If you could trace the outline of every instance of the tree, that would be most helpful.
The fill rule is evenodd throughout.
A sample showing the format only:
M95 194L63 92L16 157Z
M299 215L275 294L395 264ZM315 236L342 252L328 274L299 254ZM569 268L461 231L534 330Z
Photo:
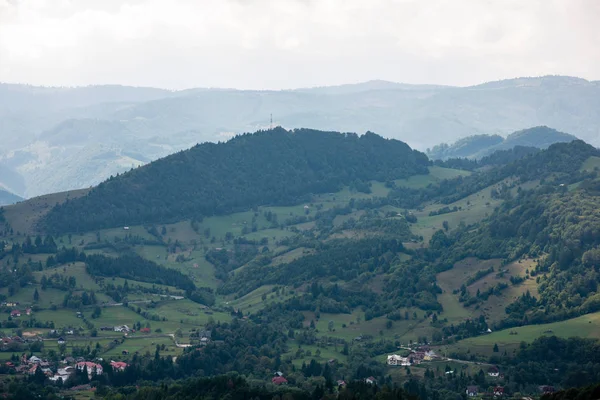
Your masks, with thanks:
M328 323L328 329L330 332L334 330L334 321L332 320L331 319Z
M449 225L448 221L443 221L443 227L445 231L448 231L449 229Z
M499 349L497 344L494 344L493 348L493 352L497 353L498 351L499 353Z
M38 292L37 287L34 292L33 297L34 302L38 302L40 297Z

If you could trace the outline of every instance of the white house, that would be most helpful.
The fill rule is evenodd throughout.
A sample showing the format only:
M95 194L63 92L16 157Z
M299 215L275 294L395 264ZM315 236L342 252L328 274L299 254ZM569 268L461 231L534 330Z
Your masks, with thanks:
M115 332L129 332L130 330L130 329L127 325L124 325L120 326L115 326L114 329Z
M408 358L397 355L388 355L387 358L387 363L388 365L397 366L399 365L404 366L410 366L411 364L409 359Z
M494 366L493 366L488 369L488 375L491 377L498 377L500 373L498 368Z
M36 363L40 363L42 360L39 358L35 356L31 356L28 361L31 364Z

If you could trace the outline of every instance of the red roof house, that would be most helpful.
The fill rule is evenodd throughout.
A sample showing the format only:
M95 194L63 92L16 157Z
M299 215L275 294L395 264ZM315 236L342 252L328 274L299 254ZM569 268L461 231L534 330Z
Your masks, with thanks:
M111 361L110 363L114 371L124 371L128 366L128 364L124 362L118 362L120 361L114 362L116 361Z
M19 317L21 316L21 312L18 310L12 310L10 315L12 316L10 317Z
M282 376L277 376L272 378L272 383L276 385L280 385L289 383L288 382L287 379L286 379Z

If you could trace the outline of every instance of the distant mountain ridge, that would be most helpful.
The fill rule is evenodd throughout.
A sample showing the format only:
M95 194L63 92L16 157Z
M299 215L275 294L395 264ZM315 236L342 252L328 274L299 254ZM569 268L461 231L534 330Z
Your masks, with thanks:
M544 149L555 143L571 142L578 139L577 137L545 126L540 126L518 131L508 135L505 139L498 135L476 135L463 138L450 145L443 143L427 150L426 153L431 160L455 158L466 158L479 159L489 155L499 150L508 150L518 146L525 147L532 147L540 149Z
M270 115L275 124L288 128L307 127L326 131L375 132L385 137L399 139L420 150L434 146L441 141L450 142L472 135L507 135L524 127L545 125L572 134L592 144L600 143L600 83L572 77L547 76L538 78L519 78L466 87L430 85L413 85L382 81L374 81L340 86L273 91L197 88L179 91L111 85L76 88L53 88L0 84L0 165L8 166L24 178L25 188L17 194L27 197L64 190L89 187L116 173L206 141L221 141L243 132L251 132L271 126ZM102 160L103 167L99 170L90 160ZM72 137L78 137L77 144L71 142Z
M23 200L24 199L20 197L1 188L0 189L0 206L8 205L13 204L19 201Z

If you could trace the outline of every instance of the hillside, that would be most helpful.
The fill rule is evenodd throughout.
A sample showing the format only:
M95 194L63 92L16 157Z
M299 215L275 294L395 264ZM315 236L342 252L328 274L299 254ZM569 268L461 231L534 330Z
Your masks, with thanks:
M540 149L544 149L555 143L570 142L578 138L574 136L545 126L540 126L513 132L505 138L496 135L477 135L471 136L461 139L450 145L444 143L435 146L426 152L429 158L436 160L444 160L452 158L460 158L479 159L491 155L496 151L512 149L516 147L528 147Z
M199 145L108 180L94 189L44 196L3 208L0 226L0 292L6 302L0 322L5 333L42 336L47 340L8 346L0 356L11 357L13 351L28 352L44 357L56 348L69 355L125 361L132 366L126 374L106 374L109 386L134 385L143 380L182 379L201 373L208 377L235 371L260 385L269 384L277 370L285 376L289 388L316 388L339 379L361 382L367 377L404 386L426 398L442 393L453 399L474 383L482 387L503 385L508 393L536 397L539 386L551 383L558 387L590 384L599 370L597 333L599 275L598 206L600 151L581 141L554 144L542 151L520 146L480 160L430 164L429 160L403 143L369 134L363 136L306 130L287 131L280 128L237 137L225 143ZM410 355L414 362L402 367L385 364L389 354ZM11 317L10 311L32 307L33 317ZM136 329L126 335L103 328L123 325ZM485 375L490 366L498 366L504 378ZM56 344L56 329L69 340L66 347ZM436 355L424 357L426 349L433 349ZM70 386L84 378L77 376Z
M471 135L507 135L526 126L548 125L597 145L600 136L598 115L600 92L599 83L566 77L549 76L538 78L523 78L468 87L450 87L430 85L410 85L378 81L333 87L275 91L247 91L227 89L192 89L175 92L157 89L113 86L94 86L82 88L45 88L17 85L0 85L0 118L2 122L0 160L22 175L25 181L25 190L13 190L19 195L30 197L50 192L89 187L115 174L203 142L224 140L235 134L263 129L269 126L271 113L276 124L290 129L303 126L315 129L359 132L374 131L388 138L399 139L418 149L432 147L442 140L449 143ZM80 134L83 139L75 146L67 140L75 132ZM102 146L95 144L106 137L112 138L110 144ZM100 160L105 165L99 169L93 160ZM64 124L72 120L73 133ZM136 148L136 155L128 152Z
M351 185L368 190L367 182L371 180L385 181L426 173L429 162L425 155L396 140L387 140L371 133L362 136L307 130L286 131L281 128L239 136L225 143L199 145L110 179L92 190L84 197L68 201L49 212L42 223L49 232L73 232L128 225L174 222L189 218L200 220L205 217L247 210L260 205L290 205L309 200L309 195L337 191L344 185Z

